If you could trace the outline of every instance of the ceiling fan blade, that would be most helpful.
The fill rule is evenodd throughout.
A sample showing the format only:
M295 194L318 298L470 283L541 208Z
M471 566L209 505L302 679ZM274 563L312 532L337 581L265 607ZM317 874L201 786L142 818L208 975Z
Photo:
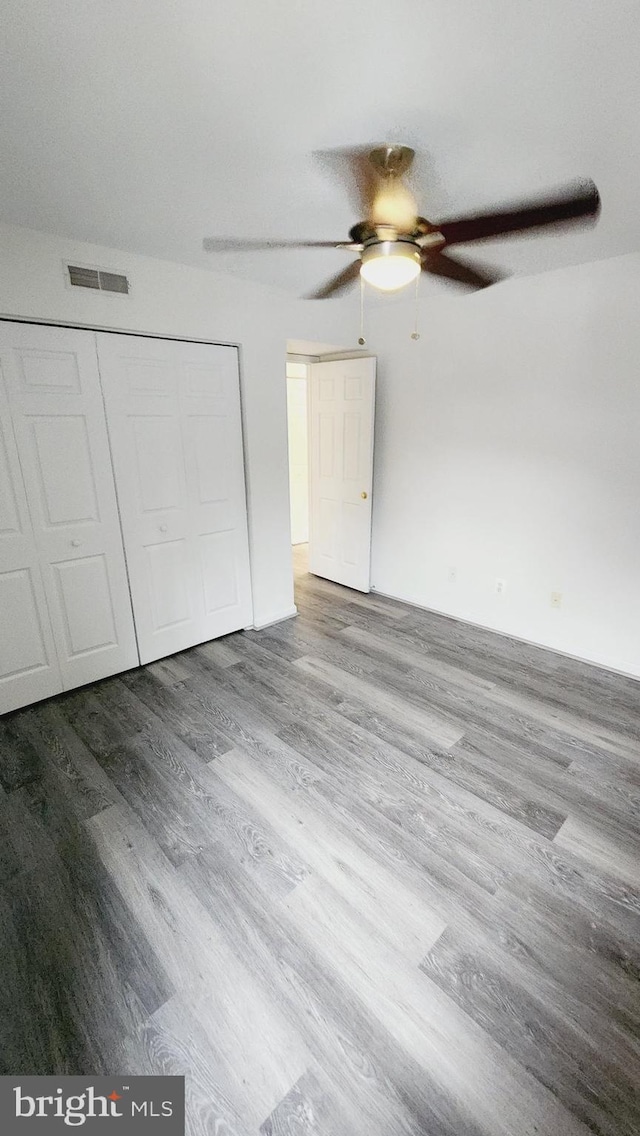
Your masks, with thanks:
M264 239L248 240L232 238L220 238L212 237L203 239L203 250L207 252L245 251L291 248L335 248L352 249L359 252L359 246L354 246L352 242L344 241L284 241Z
M360 272L361 265L360 258L350 264L340 273L333 277L315 291L304 298L307 299L323 299L331 297L344 289L357 280Z
M595 184L589 180L584 182L574 183L550 197L521 205L511 209L444 221L435 226L444 238L447 245L463 243L519 232L534 228L582 219L595 219L600 211L600 197Z
M475 268L441 252L435 251L424 251L422 263L422 272L441 277L472 290L480 290L500 281L504 276L495 270Z

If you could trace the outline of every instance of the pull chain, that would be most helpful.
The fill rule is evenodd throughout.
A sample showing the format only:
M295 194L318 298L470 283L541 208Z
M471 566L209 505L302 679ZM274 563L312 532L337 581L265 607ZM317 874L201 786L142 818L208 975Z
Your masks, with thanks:
M412 340L417 340L421 337L418 331L418 317L419 313L418 302L419 285L420 275L416 276L415 295L415 317L414 330L411 334Z
M365 285L364 278L360 274L360 335L358 339L358 344L361 346L365 345L366 341L364 333L364 295Z

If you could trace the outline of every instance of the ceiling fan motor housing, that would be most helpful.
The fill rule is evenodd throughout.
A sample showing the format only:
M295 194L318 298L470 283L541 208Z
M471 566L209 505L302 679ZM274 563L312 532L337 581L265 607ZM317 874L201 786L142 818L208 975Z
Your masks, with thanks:
M361 256L363 264L373 258L390 255L404 257L421 262L421 248L412 238L404 237L394 237L390 239L382 239L377 235L365 241Z

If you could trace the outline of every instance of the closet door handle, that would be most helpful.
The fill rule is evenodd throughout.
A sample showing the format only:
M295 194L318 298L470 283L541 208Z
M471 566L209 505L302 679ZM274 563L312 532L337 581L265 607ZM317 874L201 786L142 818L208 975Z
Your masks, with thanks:
M166 523L164 523L159 525L159 531L163 532L167 532L168 527Z
M70 542L73 547L80 547L83 543L81 539L75 538Z

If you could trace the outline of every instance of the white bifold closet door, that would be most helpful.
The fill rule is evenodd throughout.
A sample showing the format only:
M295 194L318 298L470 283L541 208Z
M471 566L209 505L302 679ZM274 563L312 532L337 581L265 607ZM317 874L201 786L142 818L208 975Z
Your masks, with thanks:
M6 382L0 373L0 714L62 691L63 687L44 590L42 574L27 505L25 491L13 433L12 419L6 394ZM0 351L0 367L4 360Z
M140 656L142 664L252 624L252 614L237 349L230 347L99 333L97 342Z
M69 689L137 665L138 659L96 355L95 335L90 332L0 321L0 363L4 388L0 466L0 618L3 626L0 653L0 713L64 689Z

